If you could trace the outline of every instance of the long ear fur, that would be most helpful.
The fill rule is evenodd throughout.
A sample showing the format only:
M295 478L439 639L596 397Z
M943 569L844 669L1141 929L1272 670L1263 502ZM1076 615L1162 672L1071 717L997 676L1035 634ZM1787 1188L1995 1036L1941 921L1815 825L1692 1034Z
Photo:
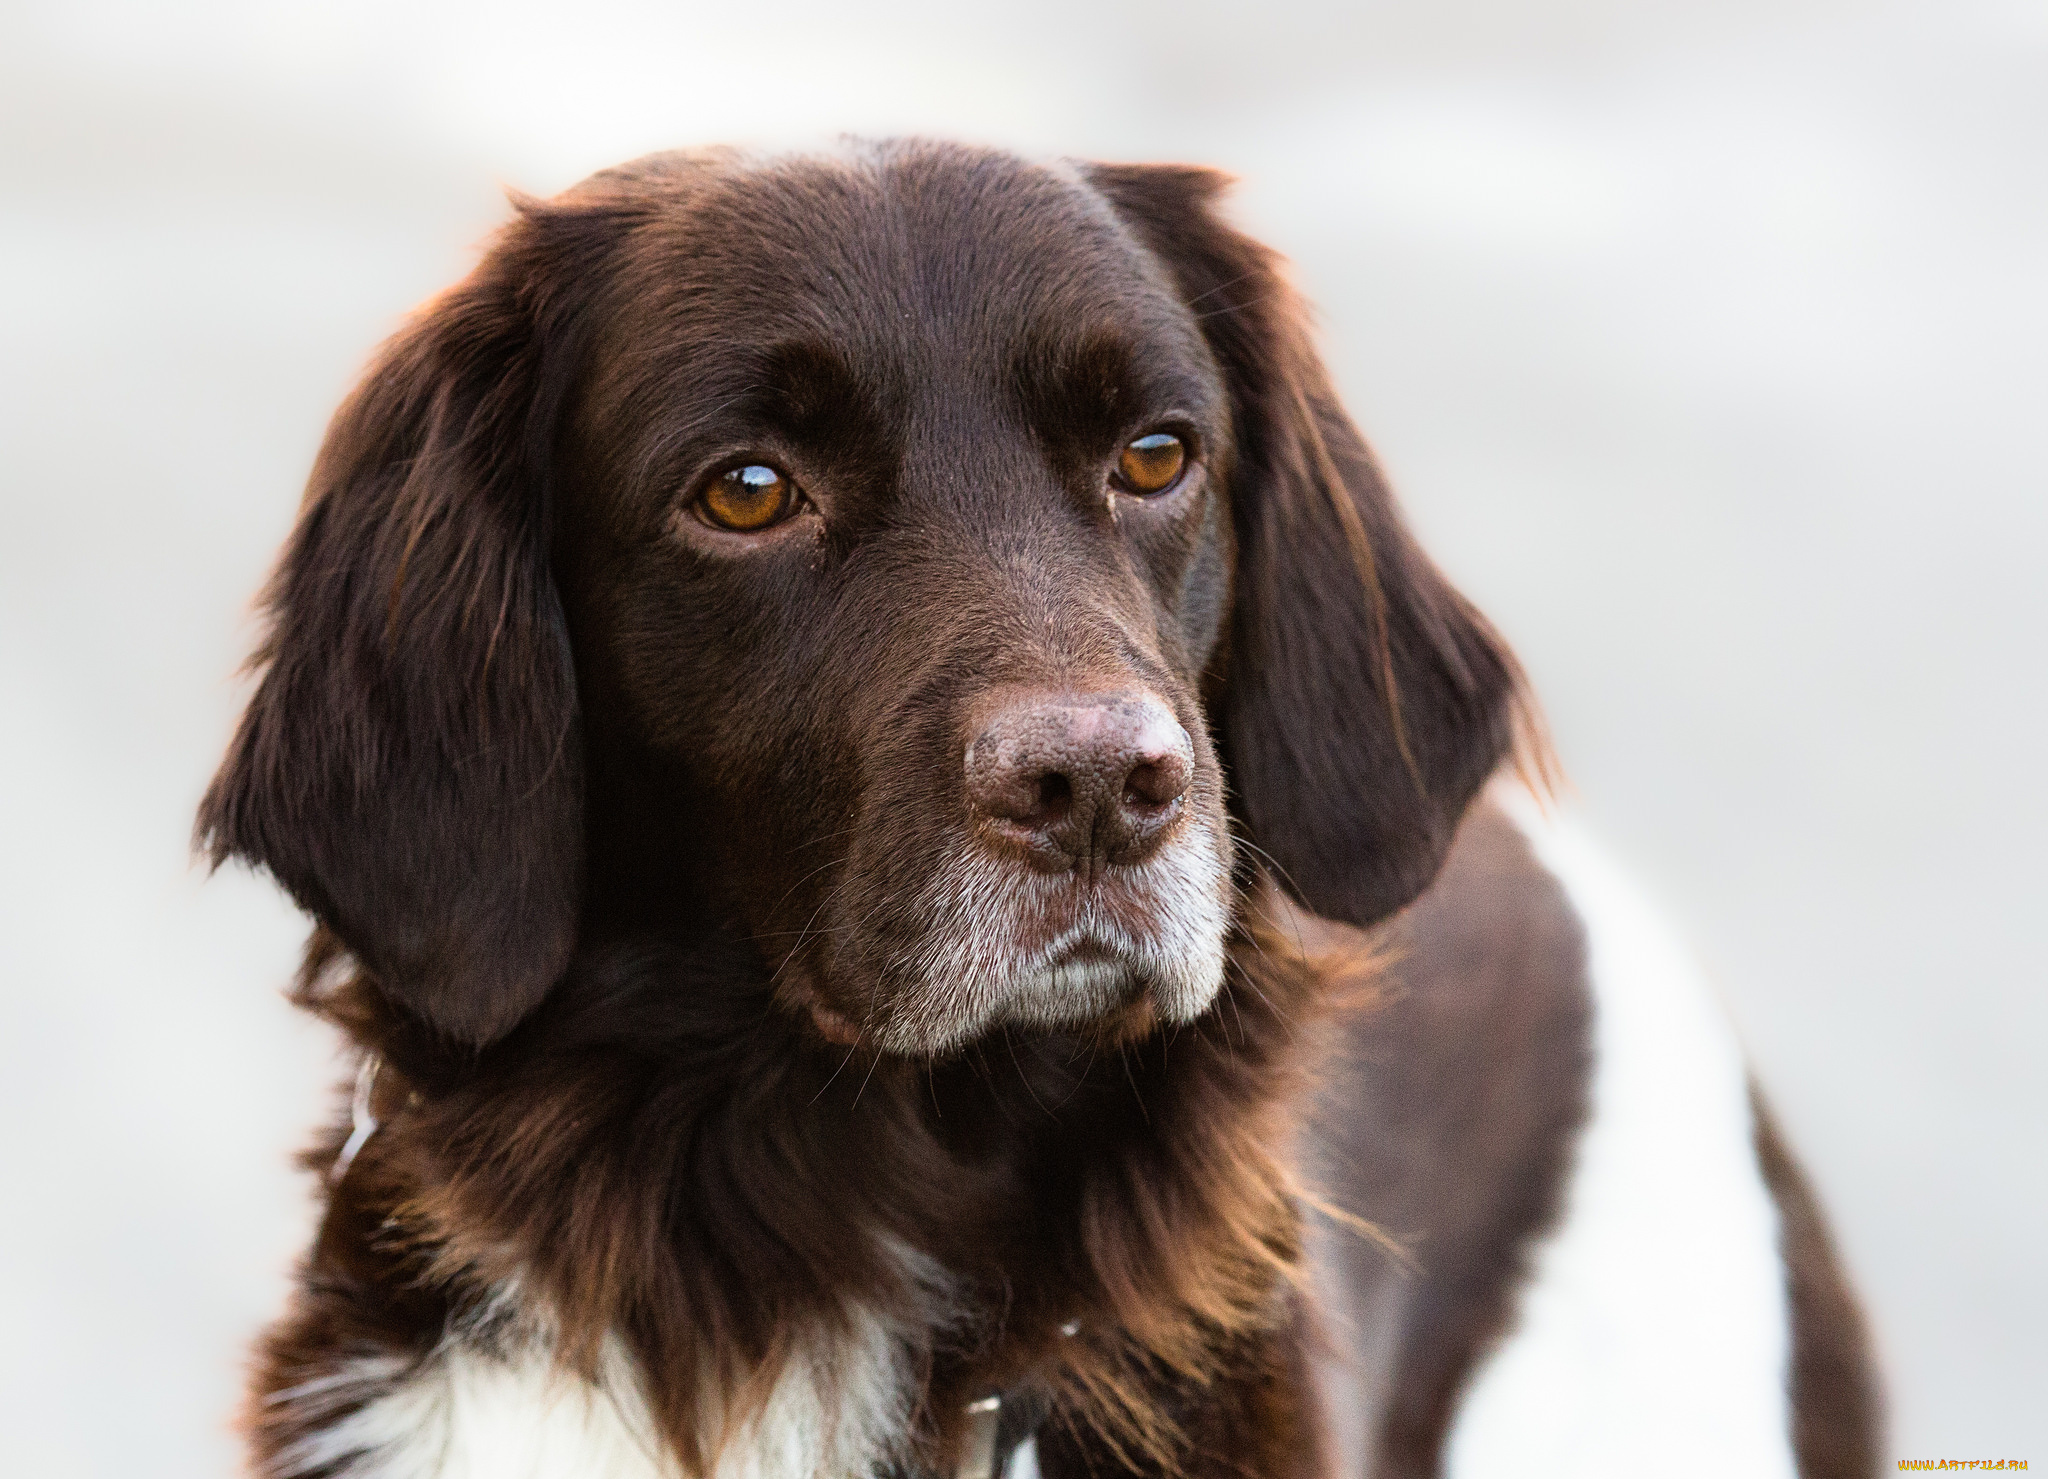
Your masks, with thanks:
M1237 545L1235 603L1215 713L1242 823L1303 904L1328 917L1365 925L1397 911L1432 881L1472 795L1507 754L1528 711L1517 664L1491 627L1445 580L1408 533L1367 445L1342 409L1309 339L1306 311L1271 253L1218 220L1212 205L1228 181L1211 171L1171 166L1095 166L1088 176L1166 267L1197 316L1230 386L1235 419L1235 460L1228 477Z
M477 1046L504 1033L535 1006L564 969L575 937L581 880L581 771L574 677L561 607L550 575L548 470L557 404L564 394L575 311L551 285L578 279L562 260L569 211L528 204L476 272L394 339L330 426L294 533L264 598L270 622L262 680L199 814L199 839L216 863L237 856L267 869L357 957L394 1003L451 1043Z

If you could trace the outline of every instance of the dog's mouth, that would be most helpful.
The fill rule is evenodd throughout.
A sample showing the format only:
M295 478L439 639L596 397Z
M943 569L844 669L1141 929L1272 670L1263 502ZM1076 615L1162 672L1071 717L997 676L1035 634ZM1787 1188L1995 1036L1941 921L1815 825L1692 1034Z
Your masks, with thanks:
M1093 965L1127 965L1123 955L1111 944L1092 935L1080 935L1055 953L1049 963L1056 968Z
M1093 933L1079 932L1055 945L1045 959L1019 971L1008 990L1003 1010L1004 1020L1021 1025L1055 1029L1083 1026L1151 998L1151 978L1138 952L1113 943Z
M1047 1031L1073 1030L1113 1025L1121 1032L1141 1030L1159 1017L1151 975L1139 953L1088 933L1066 941L1039 959L1022 963L1002 991L999 1019L1003 1024ZM902 1022L884 1019L857 1022L812 992L808 1008L815 1029L831 1043L851 1047L867 1041L884 1050L922 1053L941 1052L951 1045L929 1041L923 1032Z
M1187 1023L1205 1011L1221 989L1229 912L1227 866L1205 826L1197 826L1185 841L1138 867L1112 869L1098 882L1037 876L972 854L960 856L899 912L883 909L843 931L822 932L815 949L797 951L782 971L819 1035L836 1044L918 1057L946 1056L997 1030L1134 1034L1156 1023Z

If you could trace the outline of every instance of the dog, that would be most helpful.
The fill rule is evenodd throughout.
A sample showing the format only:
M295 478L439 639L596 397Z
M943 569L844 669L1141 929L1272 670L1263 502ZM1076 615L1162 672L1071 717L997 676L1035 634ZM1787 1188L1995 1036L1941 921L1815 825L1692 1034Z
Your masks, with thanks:
M361 1062L348 1112L308 1155L327 1200L290 1308L259 1345L245 1429L262 1476L1246 1476L1872 1472L1878 1402L1860 1320L1817 1211L1694 973L1632 892L1544 796L1536 710L1506 645L1418 548L1320 364L1281 262L1222 218L1222 177L1193 167L1031 163L996 152L910 140L787 159L705 151L650 156L518 209L477 269L389 344L333 422L272 586L259 686L199 816L204 849L266 868L316 921L296 999L343 1030Z

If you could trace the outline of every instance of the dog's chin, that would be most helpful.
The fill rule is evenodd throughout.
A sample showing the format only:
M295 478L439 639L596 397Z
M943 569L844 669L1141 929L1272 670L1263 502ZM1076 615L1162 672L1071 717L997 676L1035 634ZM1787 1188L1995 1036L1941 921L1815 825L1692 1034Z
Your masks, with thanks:
M1078 1029L1150 998L1150 987L1134 963L1120 958L1100 955L1072 958L1039 969L1014 982L998 1007L998 1019L1002 1024L1053 1031Z
M823 933L822 959L784 971L785 982L805 982L814 1025L829 1041L895 1055L932 1059L956 1053L998 1032L1074 1034L1125 1042L1156 1026L1190 1023L1208 1009L1222 990L1230 915L1229 852L1220 826L1198 815L1180 836L1143 864L1116 868L1093 885L1033 873L971 845L935 868L928 888L877 925L870 907L850 930ZM905 937L919 941L914 951L900 948Z
M1167 962L1142 960L1106 952L1079 954L1024 970L999 987L970 993L947 989L946 983L925 982L893 996L865 1034L866 1042L885 1054L922 1058L948 1057L1000 1032L1074 1035L1114 1042L1131 1041L1160 1026L1191 1023L1213 1003L1223 984L1223 962L1220 947L1212 958Z

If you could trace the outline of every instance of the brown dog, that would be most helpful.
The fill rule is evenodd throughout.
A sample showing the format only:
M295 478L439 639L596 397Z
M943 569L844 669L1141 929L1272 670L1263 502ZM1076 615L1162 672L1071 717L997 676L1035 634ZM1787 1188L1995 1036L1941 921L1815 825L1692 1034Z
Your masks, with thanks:
M1575 843L1474 799L1522 731L1519 674L1496 635L1420 553L1325 378L1274 258L1218 220L1216 176L1186 168L1035 165L962 148L895 143L820 160L658 155L521 210L480 268L397 339L335 421L275 584L265 677L200 820L212 851L265 865L319 922L300 993L364 1051L353 1133L320 1148L332 1199L296 1305L264 1345L250 1423L261 1472L277 1475L848 1475L938 1473L1428 1474L1451 1440L1469 1468L1516 1407L1515 1342L1542 1339L1544 1308L1517 1305L1533 1260L1569 1263L1579 1175L1636 1164L1601 1127L1599 937L1560 862ZM1853 1313L1797 1178L1766 1143L1792 1280L1789 1295L1736 1058L1699 1077L1719 1135L1670 1205L1732 1206L1748 1218L1703 1280L1758 1317L1731 1336L1664 1314L1669 1349L1728 1351L1671 1377L1670 1411L1737 1411L1718 1471L1848 1473L1869 1462L1871 1401Z

